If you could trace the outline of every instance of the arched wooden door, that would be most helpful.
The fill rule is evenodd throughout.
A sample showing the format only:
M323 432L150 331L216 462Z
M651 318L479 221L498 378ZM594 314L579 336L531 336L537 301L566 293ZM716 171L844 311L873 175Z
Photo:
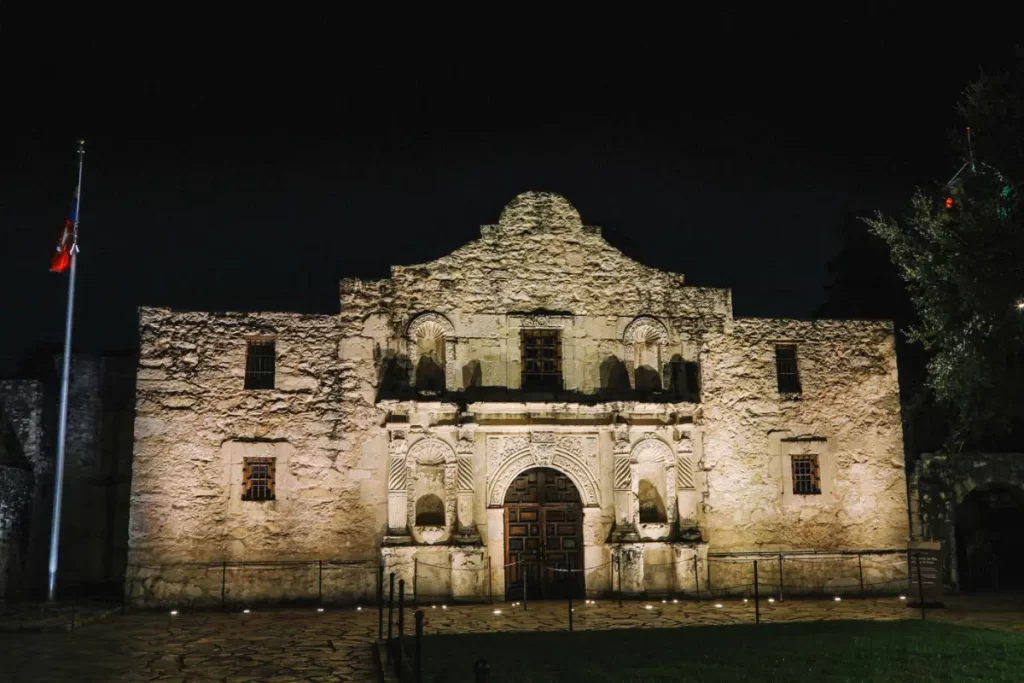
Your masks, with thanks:
M582 504L577 489L567 476L552 468L534 468L524 472L511 482L505 496L505 552L506 599L515 599L525 594L529 599L563 598L571 588L574 596L581 596L584 583L582 572L569 572L570 569L582 570Z

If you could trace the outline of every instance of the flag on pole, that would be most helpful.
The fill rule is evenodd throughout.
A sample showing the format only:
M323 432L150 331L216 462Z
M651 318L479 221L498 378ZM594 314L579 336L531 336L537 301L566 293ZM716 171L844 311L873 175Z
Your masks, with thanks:
M78 194L79 190L76 188L69 216L61 232L56 249L56 253L52 257L50 271L60 273L64 272L69 267L72 250L77 249L77 226Z

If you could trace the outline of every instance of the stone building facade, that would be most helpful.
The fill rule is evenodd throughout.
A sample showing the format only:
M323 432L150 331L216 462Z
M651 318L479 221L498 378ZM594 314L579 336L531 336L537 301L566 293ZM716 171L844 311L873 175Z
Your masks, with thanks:
M890 322L735 319L729 290L689 286L682 275L645 267L619 253L560 195L526 192L506 206L496 225L482 226L480 238L433 262L395 268L384 281L342 280L338 315L211 313L142 308L128 563L135 568L128 589L137 600L201 599L220 591L220 574L198 578L185 564L349 559L390 566L425 595L517 595L525 582L544 596L559 591L555 578L570 568L588 591L662 591L702 585L709 553L904 548L909 536L894 333ZM252 575L243 588L249 598L286 597L301 587ZM372 592L376 574L339 573L331 591Z

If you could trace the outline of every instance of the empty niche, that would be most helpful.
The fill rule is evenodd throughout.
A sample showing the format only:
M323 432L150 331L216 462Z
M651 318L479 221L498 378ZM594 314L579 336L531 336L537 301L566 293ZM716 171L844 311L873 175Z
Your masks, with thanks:
M441 498L434 494L427 494L422 496L417 500L415 508L415 526L445 526L445 513L444 504Z

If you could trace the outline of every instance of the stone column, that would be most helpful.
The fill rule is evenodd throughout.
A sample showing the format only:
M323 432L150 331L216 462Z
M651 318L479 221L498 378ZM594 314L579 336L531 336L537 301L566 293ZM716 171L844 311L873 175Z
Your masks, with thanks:
M480 538L474 517L474 503L475 497L473 463L475 430L470 427L459 430L456 444L457 462L456 507L457 525L456 530L458 539L463 542L479 542Z
M407 480L408 476L406 459L407 443L404 433L393 431L390 435L389 448L388 498L388 528L387 533L389 537L409 537L408 518L408 499Z
M489 507L486 512L487 519L486 540L487 555L491 556L491 569L494 595L496 599L500 596L502 600L506 599L505 592L505 573L504 564L506 560L505 556L504 519L504 507Z
M445 356L444 360L445 384L446 391L456 391L460 388L458 385L456 355L456 339L448 337L445 340Z

